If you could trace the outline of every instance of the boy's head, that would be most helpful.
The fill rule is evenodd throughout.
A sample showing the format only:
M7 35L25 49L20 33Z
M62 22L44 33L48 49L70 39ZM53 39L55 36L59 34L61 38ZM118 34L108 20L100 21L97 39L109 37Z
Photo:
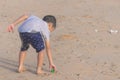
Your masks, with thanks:
M49 30L52 32L56 27L56 18L54 16L50 15L45 15L47 16L44 16L43 20L48 23Z

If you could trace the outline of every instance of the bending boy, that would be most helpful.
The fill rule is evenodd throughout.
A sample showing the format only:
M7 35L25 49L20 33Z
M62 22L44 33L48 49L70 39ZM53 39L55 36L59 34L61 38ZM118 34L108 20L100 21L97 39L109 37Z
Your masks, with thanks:
M26 55L26 51L28 50L30 44L34 49L35 49L38 54L37 59L37 69L36 73L39 74L43 73L42 69L43 61L43 60L45 49L46 47L47 57L48 55L49 65L50 69L54 68L52 69L56 70L56 67L53 62L52 57L50 46L50 40L49 38L50 32L54 31L54 30L56 27L56 18L54 16L50 15L45 16L43 19L37 18L39 17L32 15L28 15L26 14L22 16L15 21L11 24L8 27L8 31L11 32L12 32L15 26L21 22L24 21L22 24L22 25L19 26L18 30L20 35L21 43L22 43L21 48L19 55L19 63L18 72L23 72L25 70L24 65L24 60Z

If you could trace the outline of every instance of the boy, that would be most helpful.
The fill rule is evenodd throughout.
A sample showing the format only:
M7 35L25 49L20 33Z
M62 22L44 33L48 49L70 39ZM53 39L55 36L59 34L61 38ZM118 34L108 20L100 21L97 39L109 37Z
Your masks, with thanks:
M38 17L33 15L28 15L26 14L22 16L15 21L11 24L8 26L8 30L9 32L13 32L14 27L21 22L24 21L20 27L18 29L20 36L22 44L21 49L19 55L19 63L18 72L20 73L25 71L24 64L24 60L26 55L26 51L28 50L30 44L34 49L35 49L38 54L37 59L37 69L36 73L39 74L43 73L42 69L43 59L45 48L46 46L46 50L49 61L49 66L50 70L52 69L56 70L56 67L53 62L52 57L50 46L50 43L49 38L50 32L52 32L56 27L56 18L54 16L50 15L45 16L43 19L43 20L39 18Z

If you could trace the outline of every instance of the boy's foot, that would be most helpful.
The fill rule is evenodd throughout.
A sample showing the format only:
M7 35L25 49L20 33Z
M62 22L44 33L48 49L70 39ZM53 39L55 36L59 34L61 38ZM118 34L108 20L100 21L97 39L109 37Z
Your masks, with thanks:
M41 70L37 70L37 72L35 73L40 74L45 74L45 72Z
M37 67L37 72L35 72L39 75L49 75L49 74L41 69L41 67L39 67L38 69Z
M19 67L18 72L19 73L27 71L26 70L26 68L24 67Z
M45 76L49 76L50 74L41 70L42 71L37 71L37 75Z

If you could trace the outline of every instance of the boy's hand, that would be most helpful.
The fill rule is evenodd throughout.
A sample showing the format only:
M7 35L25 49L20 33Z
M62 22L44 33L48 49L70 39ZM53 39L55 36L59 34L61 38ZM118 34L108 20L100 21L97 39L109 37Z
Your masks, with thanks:
M54 69L56 72L56 66L54 64L50 64L49 68L51 69L49 70Z
M10 24L7 29L9 33L10 32L13 32L14 26L15 28L14 24Z

